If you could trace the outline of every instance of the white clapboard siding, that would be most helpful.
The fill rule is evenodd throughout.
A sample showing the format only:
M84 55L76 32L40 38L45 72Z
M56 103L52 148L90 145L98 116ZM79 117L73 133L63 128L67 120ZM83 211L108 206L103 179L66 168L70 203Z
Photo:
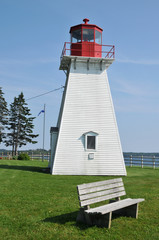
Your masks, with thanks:
M65 92L66 93L61 107L61 111L58 122L59 131L55 154L53 163L52 174L77 175L126 175L125 165L124 163L118 130L110 90L105 65L103 64L101 72L99 64L89 63L89 71L87 68L87 63L79 62L77 61L75 70L73 62L70 67L70 71L67 80ZM85 151L85 147L84 142L85 138L84 133L88 132L92 131L98 134L97 139L97 151ZM88 157L88 153L94 153L94 159L89 161Z

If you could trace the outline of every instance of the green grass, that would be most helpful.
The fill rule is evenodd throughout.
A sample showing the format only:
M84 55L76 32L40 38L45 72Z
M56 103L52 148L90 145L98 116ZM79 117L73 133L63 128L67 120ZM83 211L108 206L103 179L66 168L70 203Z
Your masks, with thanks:
M94 240L92 239L131 240L159 240L159 169L145 168L127 168L128 176L123 178L127 194L126 197L137 198L145 198L145 202L139 204L139 219L123 217L113 219L111 229L92 227L81 224L76 224L76 218L79 207L78 199L76 190L76 186L85 182L99 181L105 179L115 178L114 177L96 176L52 176L41 171L43 168L47 167L47 162L31 161L0 160L0 239L17 240L22 239L22 240L72 239L86 239Z

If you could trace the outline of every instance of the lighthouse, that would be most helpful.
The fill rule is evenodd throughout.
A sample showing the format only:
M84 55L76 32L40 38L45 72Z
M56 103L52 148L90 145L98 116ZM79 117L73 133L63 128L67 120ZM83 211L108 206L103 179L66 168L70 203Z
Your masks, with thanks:
M56 127L51 127L50 134L51 155L49 165L51 174L60 175L126 175L126 171L115 114L107 75L107 70L114 61L115 59L115 47L112 45L103 45L102 38L103 29L93 24L89 24L89 19L85 18L84 23L71 27L70 30L71 42L65 42L60 61L60 67L59 69L64 71L66 75L66 81L62 99L57 123Z

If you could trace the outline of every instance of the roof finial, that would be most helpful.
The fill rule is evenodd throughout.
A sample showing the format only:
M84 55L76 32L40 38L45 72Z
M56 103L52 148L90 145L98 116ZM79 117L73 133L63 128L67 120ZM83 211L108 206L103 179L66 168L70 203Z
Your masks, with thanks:
M85 22L83 23L87 24L89 21L90 20L86 18L82 20Z

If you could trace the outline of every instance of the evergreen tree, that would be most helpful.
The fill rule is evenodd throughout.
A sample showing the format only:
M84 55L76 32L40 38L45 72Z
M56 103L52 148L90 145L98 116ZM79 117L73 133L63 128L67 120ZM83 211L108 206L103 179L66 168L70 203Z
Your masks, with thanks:
M26 143L30 143L34 144L38 142L36 141L32 140L38 136L38 135L33 134L33 127L34 129L33 121L35 117L31 117L30 109L27 107L27 103L25 101L23 93L22 93L16 98L15 96L13 103L10 104L9 118L8 127L9 133L7 133L7 138L5 141L6 146L12 146L12 155L17 155L18 147L23 147L21 146L28 144Z
M0 143L2 142L6 135L5 134L4 130L6 126L8 121L7 116L8 115L7 102L6 102L4 97L3 96L4 93L3 92L1 86L0 89Z

